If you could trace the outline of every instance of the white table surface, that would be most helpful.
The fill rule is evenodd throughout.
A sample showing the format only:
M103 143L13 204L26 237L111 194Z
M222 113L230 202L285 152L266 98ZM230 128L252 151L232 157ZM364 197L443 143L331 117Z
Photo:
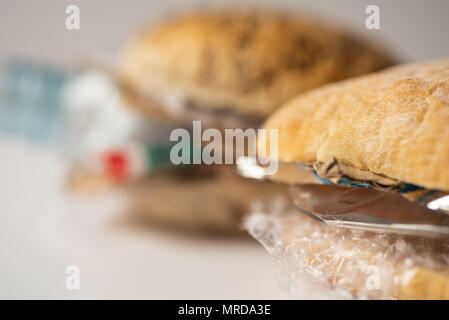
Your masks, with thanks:
M28 145L1 136L0 146L0 298L65 298L186 299L269 299L288 298L289 294L280 287L277 278L277 265L256 241L238 239L216 239L188 236L155 229L138 229L112 223L119 199L112 197L100 197L95 200L77 199L68 196L61 187L64 178L65 162L49 149ZM65 286L65 267L74 264L80 267L80 290L68 290Z

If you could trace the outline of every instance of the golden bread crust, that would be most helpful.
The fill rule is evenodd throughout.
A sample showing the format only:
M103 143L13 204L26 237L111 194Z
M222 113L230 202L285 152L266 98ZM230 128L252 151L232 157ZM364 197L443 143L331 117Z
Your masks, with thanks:
M279 159L286 162L324 163L334 158L339 162L357 169L368 171L402 181L434 189L449 190L449 59L439 61L399 66L374 74L329 85L293 99L269 118L265 125L265 129L278 129L279 147Z
M391 64L391 60L384 55L342 32L325 28L318 23L295 17L291 17L277 13L223 10L184 14L148 29L134 38L125 49L119 73L120 81L137 94L148 95L176 95L206 108L227 109L244 114L265 117L287 100L297 94L327 83L379 70Z

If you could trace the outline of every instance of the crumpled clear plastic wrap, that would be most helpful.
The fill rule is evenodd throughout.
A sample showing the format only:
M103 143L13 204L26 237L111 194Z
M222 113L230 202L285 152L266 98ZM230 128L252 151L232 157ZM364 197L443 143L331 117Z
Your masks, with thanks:
M253 237L262 243L281 268L281 281L295 297L304 299L449 299L449 241L445 239L434 239L372 233L358 230L353 230L328 226L300 213L292 207L288 200L279 198L268 208L256 204L245 222L245 227Z

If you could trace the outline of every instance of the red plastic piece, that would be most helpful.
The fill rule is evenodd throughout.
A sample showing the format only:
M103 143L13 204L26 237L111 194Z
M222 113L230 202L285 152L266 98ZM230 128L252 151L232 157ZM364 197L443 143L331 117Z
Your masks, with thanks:
M130 173L129 170L129 158L123 151L117 150L109 151L104 153L102 157L105 173L110 177L115 180L119 180L119 181L123 180L128 177Z

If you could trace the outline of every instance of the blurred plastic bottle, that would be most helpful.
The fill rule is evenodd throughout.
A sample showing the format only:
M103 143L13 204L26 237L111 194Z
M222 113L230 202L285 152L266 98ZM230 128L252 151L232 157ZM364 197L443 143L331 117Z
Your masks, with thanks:
M71 77L71 73L51 68L34 65L20 60L10 60L5 64L1 74L0 85L0 131L5 134L23 138L28 141L32 141L44 143L61 143L62 133L63 116L60 102L63 89Z
M40 143L57 147L73 161L89 169L107 174L119 179L137 176L162 168L170 164L169 154L171 146L168 139L171 128L149 122L127 108L121 102L119 92L112 78L106 72L95 70L69 71L34 64L21 60L10 60L2 69L0 81L0 132L7 135L21 138L27 141Z

